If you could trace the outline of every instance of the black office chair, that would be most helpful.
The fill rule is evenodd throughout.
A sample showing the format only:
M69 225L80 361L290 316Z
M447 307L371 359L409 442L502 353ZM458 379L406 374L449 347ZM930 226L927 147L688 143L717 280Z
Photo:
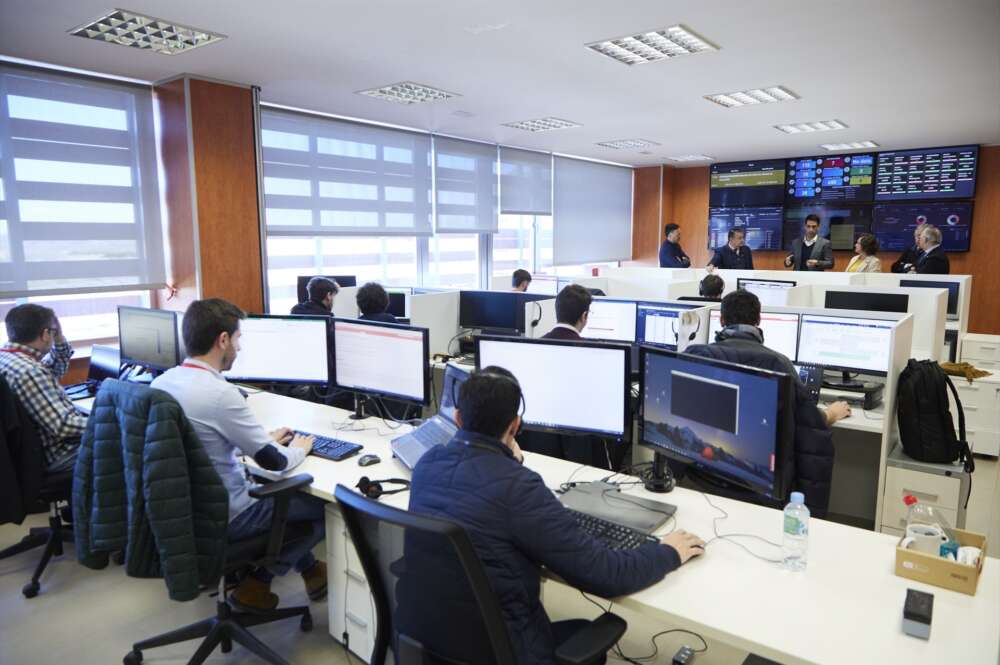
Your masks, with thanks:
M500 605L469 537L460 525L446 520L419 515L393 508L367 498L339 484L334 492L363 567L375 604L377 626L371 665L384 665L389 648L393 649L396 665L515 665L515 654ZM617 615L606 613L556 647L556 665L597 665L605 662L606 653L623 636L627 624Z

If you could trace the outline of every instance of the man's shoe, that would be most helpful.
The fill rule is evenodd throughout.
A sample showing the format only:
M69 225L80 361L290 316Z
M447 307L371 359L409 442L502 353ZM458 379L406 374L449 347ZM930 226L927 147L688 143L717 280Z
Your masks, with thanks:
M312 567L301 573L302 577L304 581L308 597L313 601L319 601L325 598L327 594L327 568L325 563L321 561L316 561Z
M278 596L270 591L270 582L264 582L252 576L246 576L229 595L230 604L239 611L250 613L259 613L273 610L278 606L279 600Z

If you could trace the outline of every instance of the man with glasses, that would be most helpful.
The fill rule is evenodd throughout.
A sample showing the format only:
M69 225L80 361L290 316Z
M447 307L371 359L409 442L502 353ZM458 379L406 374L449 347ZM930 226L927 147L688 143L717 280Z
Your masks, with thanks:
M0 372L32 418L40 436L48 473L73 469L82 433L86 426L87 418L76 409L58 381L68 369L73 350L63 335L59 322L52 309L31 303L16 306L7 313L5 320L8 342L0 350Z

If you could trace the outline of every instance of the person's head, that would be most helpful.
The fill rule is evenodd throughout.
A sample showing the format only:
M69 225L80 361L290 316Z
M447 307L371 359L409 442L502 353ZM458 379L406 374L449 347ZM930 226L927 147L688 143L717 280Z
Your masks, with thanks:
M942 235L939 229L930 224L925 224L922 229L919 237L918 244L921 249L925 250L940 244L942 240Z
M721 301L721 322L723 326L742 324L755 326L759 326L761 314L761 305L757 295L741 288L726 295Z
M728 232L728 242L731 248L736 249L743 246L745 243L745 230L741 227L733 227Z
M384 313L389 308L389 296L385 289L379 284L375 282L368 282L358 289L356 297L357 304L361 314L366 316Z
M222 299L211 298L192 302L188 307L183 317L182 326L182 335L187 355L193 358L199 358L221 371L231 369L239 351L240 321L247 316L239 307Z
M455 420L459 427L472 432L502 440L509 445L520 428L520 420L519 411L522 397L519 384L513 374L506 369L495 366L489 366L483 369L472 372L460 388L456 406Z
M926 225L926 223L919 223L914 230L914 241L915 245L920 246L920 237L923 229Z
M807 240L811 240L817 236L820 226L820 219L818 215L814 214L810 214L805 218L804 225L804 232Z
M589 310L593 297L587 289L577 284L570 284L563 288L556 297L555 308L558 323L571 325L582 331L588 320Z
M865 256L871 256L876 255L879 249L879 244L877 239L873 234L865 233L860 236L856 241L855 246L855 252L860 255Z
M724 280L720 276L713 274L709 274L700 282L699 291L701 297L716 299L720 299L725 286Z
M332 279L320 276L316 276L311 278L307 284L307 292L309 300L313 302L322 305L327 311L332 311L334 298L340 290L337 282Z
M672 223L665 225L664 230L665 236L668 241L675 244L679 242L681 233L679 225Z
M44 354L51 350L56 336L59 331L58 321L53 310L38 304L29 303L15 306L7 314L5 318L6 331L9 341L31 347Z
M524 269L518 269L513 272L512 279L512 289L515 291L526 292L532 280L531 273Z

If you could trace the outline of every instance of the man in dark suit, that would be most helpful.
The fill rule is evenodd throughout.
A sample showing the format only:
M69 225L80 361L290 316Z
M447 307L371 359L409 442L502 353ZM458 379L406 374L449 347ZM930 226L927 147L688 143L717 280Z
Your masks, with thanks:
M359 320L392 323L398 323L396 317L387 311L389 306L389 295L382 286L375 282L368 282L357 291L356 300L360 312Z
M919 240L921 232L925 224L921 222L914 230L914 245L906 249L900 257L891 266L891 272L896 273L907 273L916 265L922 253Z
M784 260L785 267L791 267L797 271L821 271L833 268L834 264L831 241L819 235L820 219L818 215L810 214L805 219L803 236L793 240L791 253Z
M586 327L589 316L589 309L593 299L591 293L585 288L576 284L572 284L563 288L557 296L555 304L557 323L555 327L541 338L546 339L568 340L577 341L581 339L580 332Z
M941 247L942 235L939 229L927 223L921 231L918 242L923 253L917 261L916 266L909 271L921 274L950 274L950 261Z
M734 227L729 230L727 244L717 248L707 267L710 274L716 269L734 269L753 270L753 265L752 253L749 247L745 245L745 230L741 227Z
M320 276L314 276L308 281L307 288L308 299L292 307L291 314L296 315L316 315L331 316L335 297L339 291L339 285L335 280Z
M690 267L690 259L680 247L679 242L681 233L679 225L671 223L664 226L665 239L659 251L659 264L661 268L686 268Z

